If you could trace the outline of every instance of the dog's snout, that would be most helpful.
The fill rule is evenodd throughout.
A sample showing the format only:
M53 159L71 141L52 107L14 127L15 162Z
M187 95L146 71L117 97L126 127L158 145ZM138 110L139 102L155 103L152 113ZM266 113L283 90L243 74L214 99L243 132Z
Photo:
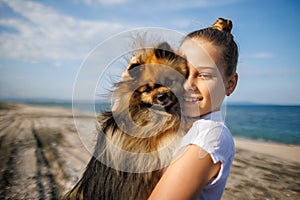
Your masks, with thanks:
M158 94L157 97L158 101L161 102L165 102L167 100L168 96L166 93L160 93L162 94Z
M169 104L172 101L169 94L167 93L158 93L156 99L157 99L157 103L164 106Z

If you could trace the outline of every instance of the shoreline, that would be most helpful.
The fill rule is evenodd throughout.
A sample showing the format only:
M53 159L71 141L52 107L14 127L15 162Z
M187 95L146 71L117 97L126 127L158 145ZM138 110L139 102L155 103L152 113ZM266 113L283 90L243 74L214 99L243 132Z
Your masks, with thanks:
M7 103L7 104L18 105L33 107L47 108L47 109L51 108L60 109L60 108L65 110L66 109L71 111L72 112L72 110L76 113L72 113L74 114L78 115L83 114L94 116L96 112L85 109L81 110L83 109L75 107L72 108L72 101L64 100L58 100L57 102L47 101L41 101L36 103L33 101L24 102L20 101L4 101L0 99L0 104ZM234 135L233 137L235 141L238 141L242 143L245 141L252 143L251 142L263 143L269 146L268 144L273 144L276 146L289 146L300 147L300 144L295 144L282 142L282 143L277 141L260 139L255 139L248 137L244 135ZM291 107L297 106L295 107L300 107L300 105L285 105L269 104L271 105L265 104L248 104L250 105L244 104L229 104L229 106L270 106L289 107L293 106ZM63 106L60 104L70 104L70 106ZM88 103L83 102L82 104L87 105L91 105ZM239 147L243 147L240 144ZM106 103L108 102L104 102L102 103ZM79 105L81 104L80 102Z
M300 149L300 145L292 144L281 143L272 141L257 140L245 137L233 136L236 148L239 149L247 150L272 156L287 160L296 162L300 163ZM0 101L0 111L1 109L1 104L7 104L13 106L34 107L37 109L50 109L57 110L61 109L66 111L70 111L74 118L74 115L80 115L94 117L94 112L85 111L79 110L76 107L72 112L72 107L70 108L57 105L50 106L39 104L26 103L18 102Z
M0 166L0 199L37 199L42 196L46 198L57 199L71 189L79 179L87 164L91 155L83 143L83 141L93 143L89 139L89 123L92 119L90 114L79 111L76 116L80 117L85 135L79 135L76 126L74 122L72 110L62 107L37 106L33 105L0 102L0 157L1 161ZM234 138L236 149L236 154L232 166L229 178L223 195L222 200L241 199L298 199L300 195L299 187L300 183L299 156L300 146L265 142L238 138Z
M247 139L243 138L244 139L234 137L234 140L236 149L241 149L266 155L275 157L289 161L300 163L300 146L296 145L279 143L272 142L268 142L256 140Z

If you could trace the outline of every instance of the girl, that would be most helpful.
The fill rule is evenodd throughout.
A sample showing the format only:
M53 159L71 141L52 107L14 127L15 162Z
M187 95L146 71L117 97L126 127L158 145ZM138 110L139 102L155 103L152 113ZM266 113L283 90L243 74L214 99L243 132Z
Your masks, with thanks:
M183 114L192 122L192 126L182 140L179 150L175 159L167 169L153 191L149 199L153 200L178 199L221 199L230 170L231 165L234 157L235 151L234 143L230 132L223 121L220 108L225 96L229 96L235 89L238 79L236 68L238 57L238 49L231 34L232 24L230 20L219 18L211 27L199 30L188 34L181 44L179 51L188 61L189 75L184 86L186 92L184 96Z

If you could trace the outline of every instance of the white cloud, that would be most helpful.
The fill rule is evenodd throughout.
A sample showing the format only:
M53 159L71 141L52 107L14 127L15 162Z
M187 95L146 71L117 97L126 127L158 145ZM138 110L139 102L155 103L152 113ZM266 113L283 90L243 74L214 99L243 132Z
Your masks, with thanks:
M14 31L7 31L4 28L0 34L0 57L18 59L28 61L35 63L51 59L55 63L61 63L65 60L75 59L82 60L95 45L112 35L126 29L122 24L105 21L90 21L76 18L62 14L52 8L37 2L17 0L3 0L3 3L12 10L16 14L9 17L5 17L0 18L0 26L7 28ZM111 5L125 3L129 3L133 5L138 4L138 9L152 9L154 4L156 9L161 9L169 8L172 9L180 9L190 7L200 7L221 5L223 1L217 1L217 3L213 3L209 0L195 1L176 1L171 4L167 1L154 0L154 1L148 1L144 3L134 2L136 0L79 0L91 4L107 4ZM180 21L176 20L176 28L188 26L189 22L183 20ZM232 0L231 3L236 0Z
M254 53L253 57L258 58L272 58L273 56L273 54L269 52L259 52L255 54Z
M120 4L127 3L131 0L83 0L84 2L85 3L89 5L94 4L109 5L111 5L109 6Z
M265 51L258 51L260 52L253 53L249 53L239 56L243 59L247 59L251 58L251 59L255 58L262 59L273 58L276 56L273 53Z
M50 8L36 2L16 0L14 1L5 0L4 3L13 10L16 16L8 18L0 18L0 26L6 27L15 30L14 32L7 32L3 31L0 35L0 57L7 58L14 58L32 62L37 62L49 59L53 60L55 63L59 63L64 60L75 59L82 59L97 43L102 41L107 37L118 32L124 28L121 24L102 21L90 21L79 19L64 15ZM17 17L18 15L22 17Z
M136 0L77 0L79 1L83 1L85 4L90 5L96 5L96 4L108 6L114 6L120 4L128 4L132 3L133 9L136 9L137 7L141 8L142 7L148 10L153 8L158 9L176 9L195 8L199 8L214 7L229 4L231 4L241 0L226 0L228 1L221 0L217 0L213 1L209 0L181 0L177 1L159 0L144 1Z
M214 0L216 1L208 0L186 0L176 1L172 1L172 3L170 3L170 1L155 0L159 6L164 6L164 8L168 7L171 9L177 9L196 8L202 8L215 7L223 5L231 4L237 1L238 0L230 0L226 1L222 0ZM151 2L150 0L149 2ZM155 5L154 3L153 5Z

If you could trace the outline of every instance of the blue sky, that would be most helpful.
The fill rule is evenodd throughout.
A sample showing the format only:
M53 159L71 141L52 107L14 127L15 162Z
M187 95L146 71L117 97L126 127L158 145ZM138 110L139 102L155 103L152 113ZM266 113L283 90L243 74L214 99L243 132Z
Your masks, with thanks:
M238 66L239 80L238 86L235 93L227 100L233 102L249 102L279 104L300 104L300 66L299 13L300 5L299 1L271 0L234 0L222 1L201 0L195 1L190 0L174 1L154 0L150 1L130 0L63 0L59 1L45 0L36 1L12 0L0 0L0 99L11 98L36 98L71 99L75 80L81 65L91 50L110 37L119 33L141 27L157 27L174 30L185 34L197 29L209 26L219 17L230 18L234 26L232 32L239 47L240 53Z

